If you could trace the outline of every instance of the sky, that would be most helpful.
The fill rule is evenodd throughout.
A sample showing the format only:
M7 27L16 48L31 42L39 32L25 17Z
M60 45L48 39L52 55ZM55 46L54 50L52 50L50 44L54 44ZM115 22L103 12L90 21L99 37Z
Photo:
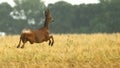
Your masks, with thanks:
M98 3L100 1L98 0L41 0L45 2L45 5L48 5L48 3L54 3L58 1L65 1L72 4L73 5L78 5L82 3L88 4L89 3Z
M98 3L100 1L98 0L41 0L45 3L46 7L49 3L54 3L60 1L65 1L72 4L73 5L78 5L84 3L86 4L91 3ZM11 6L14 6L16 4L12 1L14 0L0 0L0 3L4 2L8 2Z

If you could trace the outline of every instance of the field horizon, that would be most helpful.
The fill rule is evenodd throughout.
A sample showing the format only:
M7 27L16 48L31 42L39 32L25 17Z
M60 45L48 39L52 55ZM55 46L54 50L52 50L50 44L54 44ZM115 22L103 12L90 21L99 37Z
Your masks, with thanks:
M120 33L114 33L110 34L102 33L98 33L96 34L54 34L55 43L52 47L48 45L48 42L41 43L37 44L30 44L29 42L25 44L25 48L21 49L22 48L16 48L19 41L19 35L8 36L0 37L0 68L120 68Z

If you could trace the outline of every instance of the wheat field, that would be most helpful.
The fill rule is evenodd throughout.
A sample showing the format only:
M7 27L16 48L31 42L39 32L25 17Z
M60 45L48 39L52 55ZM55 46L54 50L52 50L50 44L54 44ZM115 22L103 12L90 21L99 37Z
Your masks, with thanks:
M55 44L51 47L52 46L48 46L48 42L46 42L39 44L34 44L32 45L28 42L23 49L19 48L16 48L17 45L19 41L19 35L14 36L10 36L0 37L0 68L120 68L120 33L104 34L106 33L101 34L99 33L97 34L54 34Z

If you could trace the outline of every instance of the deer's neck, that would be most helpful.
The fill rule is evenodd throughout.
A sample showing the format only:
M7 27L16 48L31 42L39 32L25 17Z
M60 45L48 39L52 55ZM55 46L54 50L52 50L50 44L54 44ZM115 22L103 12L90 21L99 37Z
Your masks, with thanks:
M46 20L45 19L44 28L50 29L49 28L49 22Z

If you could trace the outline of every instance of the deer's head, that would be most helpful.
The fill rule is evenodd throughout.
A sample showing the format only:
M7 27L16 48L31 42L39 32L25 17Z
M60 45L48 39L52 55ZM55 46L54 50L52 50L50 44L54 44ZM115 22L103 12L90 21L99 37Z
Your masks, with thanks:
M52 23L54 21L52 17L49 9L46 9L45 14L45 21L48 23Z

